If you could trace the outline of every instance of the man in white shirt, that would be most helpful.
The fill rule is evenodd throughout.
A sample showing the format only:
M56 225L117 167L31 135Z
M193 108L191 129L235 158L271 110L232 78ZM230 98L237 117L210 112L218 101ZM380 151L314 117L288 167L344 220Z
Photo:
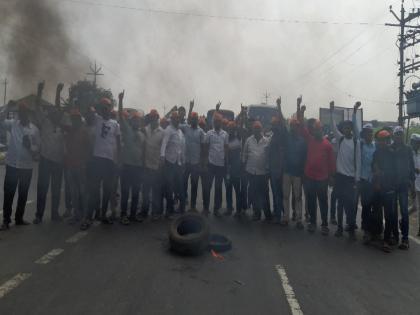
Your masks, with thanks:
M2 125L10 134L10 138L8 150L6 157L6 172L4 182L3 223L0 230L6 230L10 228L13 200L18 187L18 199L15 217L15 221L16 225L26 225L30 224L23 219L29 189L31 181L34 159L37 155L39 150L39 132L35 125L31 124L29 118L29 110L25 104L18 104L18 119L8 120L3 121Z
M164 133L163 129L159 126L159 113L154 109L152 109L149 114L150 123L145 129L145 150L144 173L144 180L142 192L143 201L142 206L141 216L144 220L148 216L150 205L150 191L152 194L152 220L158 220L161 216L163 211L162 196L162 172L160 160L160 154Z
M342 202L348 224L348 232L351 239L355 239L356 215L357 206L356 203L356 185L360 179L361 160L360 147L360 141L353 133L353 121L344 121L342 126L342 132L339 131L334 120L334 102L330 102L330 117L331 127L337 142L337 158L335 184L335 188L338 200ZM338 222L338 228L335 236L341 236L343 232L343 215L339 208L338 210L337 216ZM356 102L353 113L354 117L361 104ZM324 228L324 234L328 233L325 226Z
M202 146L205 140L205 133L198 125L198 115L196 112L192 112L190 118L190 125L184 128L184 133L186 145L186 168L184 178L184 189L186 193L188 189L189 178L191 178L191 200L190 207L192 211L196 211L196 201L197 197L198 183L200 175L200 160L201 156ZM186 197L189 194L185 194Z
M101 210L101 221L105 224L109 224L113 222L107 217L108 206L113 188L116 171L116 166L120 153L120 127L117 121L111 118L112 101L103 97L98 105L98 114L94 113L88 117L88 121L93 133L93 155L89 165L88 178L90 190L89 201L89 207L86 221L82 225L82 229L88 228L93 215L93 211L97 211ZM102 187L102 203L101 200L101 185Z
M42 222L46 205L46 201L49 188L51 181L51 221L60 221L59 208L60 202L63 173L64 145L64 133L61 127L62 115L60 108L60 103L61 99L60 94L63 88L63 84L58 84L56 94L55 107L48 109L48 114L44 113L40 107L40 103L44 86L44 81L38 84L38 91L36 103L36 123L40 131L41 143L40 161L38 167L37 196L37 210L33 223L38 224Z
M183 133L179 127L180 119L179 115L177 111L173 111L171 114L171 124L165 129L160 154L161 162L164 166L164 174L167 191L166 190L167 206L167 211L166 216L170 218L174 212L174 195L178 196L179 200L179 207L178 211L182 214L185 210L185 191L183 187L184 185L185 155L185 139Z
M269 207L266 203L266 197L268 193L268 160L267 151L269 143L269 139L263 136L262 131L262 126L259 121L255 121L253 125L253 135L248 138L245 143L243 153L243 161L245 165L245 169L249 179L250 185L249 192L254 214L253 216L253 220L257 221L261 219L261 210L265 211L265 217L267 221L270 221L272 217Z
M229 138L227 132L221 129L223 117L218 113L216 113L213 118L213 129L208 131L205 140L208 147L208 181L207 181L203 199L204 207L204 214L209 215L209 204L210 196L213 180L215 181L214 208L214 216L221 217L220 210L222 203L222 187L223 181L226 171L226 160Z

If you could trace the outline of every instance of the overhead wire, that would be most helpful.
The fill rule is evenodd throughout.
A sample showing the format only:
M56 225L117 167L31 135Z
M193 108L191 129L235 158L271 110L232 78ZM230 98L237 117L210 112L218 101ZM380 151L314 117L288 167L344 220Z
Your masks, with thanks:
M54 1L74 3L82 5L106 7L110 8L136 11L145 13L169 15L173 15L205 18L227 20L240 21L276 23L295 24L316 24L347 25L370 26L384 26L384 23L359 22L343 21L333 21L311 20L287 19L282 19L258 17L226 15L221 15L188 11L179 11L164 9L149 8L135 7L115 4L111 4L85 0L56 0Z

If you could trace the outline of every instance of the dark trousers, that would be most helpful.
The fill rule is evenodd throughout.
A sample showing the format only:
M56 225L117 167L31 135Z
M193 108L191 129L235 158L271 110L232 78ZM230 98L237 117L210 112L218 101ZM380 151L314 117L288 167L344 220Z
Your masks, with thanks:
M380 204L384 211L385 224L384 235L384 241L389 242L391 238L391 234L398 242L399 235L398 228L398 214L397 210L395 206L395 194L394 190L389 192L382 192L380 195Z
M381 198L379 193L374 191L373 183L362 179L360 183L360 192L362 209L362 213L361 217L362 219L362 228L365 232L369 232L373 235L381 235L383 228L383 215L381 203Z
M251 201L253 209L254 215L261 215L261 210L263 210L265 214L266 218L271 217L270 207L267 203L267 195L269 195L268 180L268 175L254 175L248 174L249 182L249 197Z
M346 219L349 227L349 231L354 231L356 224L356 193L355 182L353 177L345 176L340 173L336 174L335 185L338 200L341 201L346 215ZM339 208L338 219L338 227L341 228L343 227L343 214Z
M401 227L402 240L408 240L409 228L409 224L408 201L408 185L406 184L402 184L397 187L396 191L395 202L395 208L397 212L397 218L398 216L398 205L399 207L401 220L400 218L400 229Z
M214 210L219 210L222 205L222 188L223 180L225 176L225 167L217 166L210 164L208 166L208 178L205 192L206 196L204 207L204 210L209 210L209 206L211 190L213 183L213 179L215 183L214 206Z
M149 212L150 204L150 196L152 196L152 215L161 215L163 211L162 196L162 191L163 183L162 174L160 170L153 170L145 167L143 176L144 175L142 195L143 199L142 208L142 215L147 216Z
M164 172L167 194L166 199L167 197L167 213L173 213L175 209L174 208L174 196L177 196L179 199L179 212L183 213L185 210L185 201L184 178L185 168L175 163L171 163L167 161L165 163Z
M242 210L246 211L248 209L249 205L248 193L249 185L249 179L247 174L244 170L241 175L241 202Z
M318 200L321 216L322 226L328 226L328 184L327 180L321 181L305 178L305 191L308 205L308 209L310 217L310 223L316 226L317 220L317 202Z
M106 216L115 178L116 172L116 167L115 163L111 160L104 158L97 157L93 157L89 164L88 180L89 184L89 207L87 213L87 218L92 219L93 212L101 209L101 214L103 218ZM102 205L101 202L101 187L102 189Z
M70 191L71 199L71 203L73 207L74 211L74 216L77 220L81 220L85 217L88 206L88 193L87 189L86 168L80 168L78 169L70 169L66 171L68 190Z
M45 211L47 195L51 181L51 218L60 216L58 212L60 203L62 181L63 175L63 168L61 164L57 163L41 157L39 164L38 171L37 194L37 206L36 217L42 220Z
M74 207L72 204L72 196L70 184L69 174L69 170L65 169L64 170L64 176L65 202L65 206L68 211L73 209Z
M203 205L203 209L208 210L210 202L210 193L207 191L211 188L207 187L209 186L209 173L208 168L202 168L201 172L200 173L201 179L202 193Z
M6 224L10 224L11 221L12 207L15 193L18 188L18 198L17 207L15 215L15 222L22 222L28 195L28 191L30 186L32 175L32 169L20 169L9 166L6 166L6 172L4 182L4 191L3 214L3 222Z
M200 165L198 164L191 164L187 163L185 167L184 184L184 192L185 190L184 196L187 197L188 195L188 184L190 177L191 179L191 192L190 196L191 200L190 205L191 209L195 209L196 207L197 193L198 189L198 185L200 174Z
M241 180L239 176L230 176L229 180L225 180L226 198L227 208L228 210L232 210L234 209L233 204L233 189L235 190L236 204L236 209L239 213L242 209L241 202Z
M330 196L330 217L331 219L335 219L336 218L337 204L337 197L336 190L334 187L333 189Z
M283 182L282 175L280 174L271 174L270 177L270 183L272 192L273 200L273 211L276 218L281 219L284 212L283 199Z
M120 181L121 183L121 215L122 217L127 215L129 195L131 191L131 203L130 216L133 217L136 215L139 201L139 196L141 187L142 177L142 167L124 164L122 168Z

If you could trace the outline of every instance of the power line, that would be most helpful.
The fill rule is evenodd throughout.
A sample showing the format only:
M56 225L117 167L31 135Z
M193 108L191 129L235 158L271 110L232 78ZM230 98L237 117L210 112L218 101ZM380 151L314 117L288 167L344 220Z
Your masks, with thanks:
M82 5L106 7L110 8L128 10L136 11L145 13L167 15L173 15L205 18L225 20L238 21L261 22L272 23L295 24L308 24L331 25L345 25L368 26L384 26L384 23L359 22L333 21L309 20L289 19L276 19L260 17L237 16L219 15L208 14L206 13L182 11L178 11L161 9L134 7L89 1L75 0L55 0L62 2L68 2Z

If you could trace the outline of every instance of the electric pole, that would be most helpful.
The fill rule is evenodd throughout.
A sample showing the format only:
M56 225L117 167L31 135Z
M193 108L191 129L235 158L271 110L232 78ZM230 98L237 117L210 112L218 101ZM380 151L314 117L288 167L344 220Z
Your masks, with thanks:
M264 95L265 103L267 106L268 104L268 100L270 96L267 91L266 91Z
M97 80L97 76L102 76L105 74L101 73L102 67L98 67L95 60L95 62L94 67L90 66L91 73L86 73L86 75L93 76L93 81L95 88L96 86Z
M6 77L3 82L4 88L4 105L6 105L7 97L7 88L8 82Z
M405 117L403 117L404 97L404 77L405 73L408 73L410 69L405 66L404 53L405 49L414 45L419 42L413 39L413 44L407 45L407 39L407 35L405 34L406 28L415 29L419 29L420 26L415 26L407 24L420 16L420 8L415 13L414 10L406 16L406 11L404 7L404 0L402 0L400 13L399 17L393 10L391 5L390 7L390 11L399 23L395 24L386 23L385 26L392 26L400 28L400 33L398 37L399 43L398 47L399 51L399 74L398 72L399 80L399 101L397 105L398 107L398 122L400 126L404 126ZM412 34L408 35L408 36L412 36Z

